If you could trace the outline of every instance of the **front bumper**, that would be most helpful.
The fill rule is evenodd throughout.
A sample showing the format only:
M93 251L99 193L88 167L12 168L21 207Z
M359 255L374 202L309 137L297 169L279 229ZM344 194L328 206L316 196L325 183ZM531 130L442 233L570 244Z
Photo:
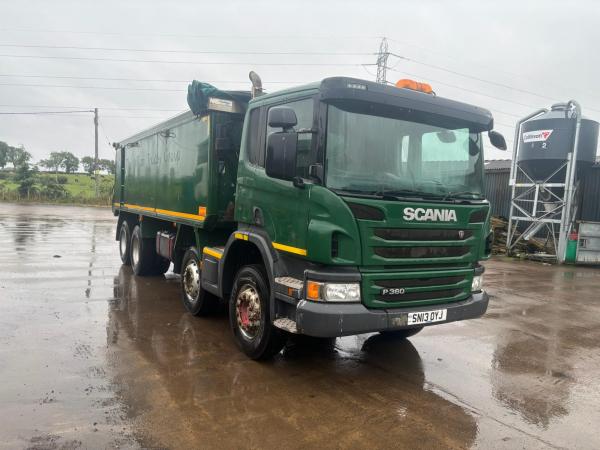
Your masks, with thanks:
M302 300L298 303L296 310L296 327L299 333L317 337L334 337L388 330L395 330L416 327L407 325L408 312L422 312L441 309L447 309L446 320L429 324L427 326L480 317L486 312L489 300L488 294L484 292L475 293L463 301L419 307L375 310L366 308L363 304L345 304L321 303Z

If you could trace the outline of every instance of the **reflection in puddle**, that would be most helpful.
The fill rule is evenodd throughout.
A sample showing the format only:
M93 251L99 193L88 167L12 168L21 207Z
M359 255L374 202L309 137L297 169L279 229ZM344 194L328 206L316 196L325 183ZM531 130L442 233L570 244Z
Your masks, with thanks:
M376 334L332 339L320 339L298 336L291 338L280 355L269 363L258 363L247 359L233 344L226 315L222 314L207 318L196 318L186 313L179 303L178 278L134 278L129 267L122 267L114 283L114 300L109 311L108 340L117 388L134 421L140 425L139 433L143 444L190 447L200 438L207 446L268 446L301 447L335 442L340 445L392 447L403 441L407 447L469 447L476 436L475 419L460 407L424 389L425 376L420 354L409 340L399 341ZM431 427L437 427L445 432L431 433ZM167 415L170 419L166 425L160 418ZM168 435L175 441L164 441ZM266 434L267 429L277 431Z
M493 395L510 409L519 412L527 422L546 428L552 418L556 418L568 414L567 406L569 397L569 391L573 381L568 374L572 368L568 366L568 352L553 341L522 333L515 330L507 334L498 345L493 358Z

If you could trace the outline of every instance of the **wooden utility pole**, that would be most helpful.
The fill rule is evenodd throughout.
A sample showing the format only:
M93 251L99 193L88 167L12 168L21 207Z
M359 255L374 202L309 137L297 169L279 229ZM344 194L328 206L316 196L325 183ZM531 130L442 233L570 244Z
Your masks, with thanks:
M94 115L95 137L95 148L94 169L95 189L95 193L96 199L99 195L98 176L98 123L99 125L98 118L98 108L94 108Z

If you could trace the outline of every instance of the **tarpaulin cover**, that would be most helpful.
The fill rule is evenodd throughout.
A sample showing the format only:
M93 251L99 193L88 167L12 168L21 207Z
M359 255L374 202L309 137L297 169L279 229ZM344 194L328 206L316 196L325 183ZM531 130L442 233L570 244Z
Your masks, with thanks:
M250 100L250 93L242 91L222 91L212 85L211 84L194 80L188 87L187 102L191 110L194 114L199 116L204 115L207 111L208 101L210 97L232 100L235 100L239 102L244 106Z

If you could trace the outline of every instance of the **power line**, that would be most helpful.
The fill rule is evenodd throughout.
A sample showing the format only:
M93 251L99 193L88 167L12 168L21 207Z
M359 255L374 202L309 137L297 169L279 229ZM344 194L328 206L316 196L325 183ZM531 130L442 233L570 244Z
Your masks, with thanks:
M538 93L530 90L524 89L501 83L474 76L450 69L437 65L428 63L411 58L396 54L392 52L389 54L400 59L408 61L428 67L447 72L448 73L477 81L504 88L518 92L523 93L552 101L556 101L556 97L551 97L547 95ZM600 111L592 108L587 108L599 112Z
M182 109L160 109L156 108L134 107L130 107L98 107L99 109L104 110L116 110L139 111L178 112L182 112ZM86 108L79 106L70 106L48 105L24 105L4 104L0 104L0 107L21 108L45 108L68 109L81 109Z
M152 60L129 59L109 58L85 57L53 56L41 55L26 55L0 54L0 57L15 58L48 59L76 60L95 61L119 62L136 63L153 63L176 64L205 65L225 65L280 66L291 66L300 67L313 66L317 67L321 66L338 67L357 67L365 64L357 63L272 63L250 62L245 62L223 61L224 62L210 61L203 62L195 61ZM373 64L366 64L367 65L375 65Z
M68 76L42 75L34 75L28 74L24 75L20 74L0 74L0 77L9 78L38 78L61 79L88 80L115 81L153 82L182 83L190 83L190 79L184 80L160 79L120 78L122 77L90 77ZM248 83L248 80L216 80L208 79L203 81L211 83ZM306 83L303 81L293 81L271 80L264 83L266 84L286 84L297 83L295 84Z
M394 69L388 69L395 72L404 74L405 75L426 80L430 82L446 86L474 94L490 98L495 100L504 102L509 103L530 109L535 109L539 108L539 105L535 106L535 105L528 104L488 94L483 92L465 88L465 87L456 85L439 80L434 79L427 76L423 76L402 70L402 71ZM587 106L586 109L591 111L600 112L600 110L592 107ZM513 115L520 118L521 117L511 113L505 113L503 114ZM557 99L553 99L553 101L557 101Z
M266 39L270 40L275 39L303 40L308 39L346 39L363 40L380 39L380 36L367 36L330 34L328 35L317 35L313 34L307 35L303 34L287 35L259 35L209 34L202 35L192 34L177 34L169 33L165 34L153 33L122 33L84 30L58 30L36 29L20 29L0 28L0 31L5 32L43 33L70 34L84 34L114 36L140 36L163 37L181 37L207 39Z
M539 83L539 80L524 76L522 73L520 74L504 70L503 68L493 67L482 64L472 59L466 59L462 53L457 59L457 54L450 54L447 52L436 51L416 44L398 40L391 38L387 39L391 41L400 44L414 47L431 53L455 62L461 60L490 71L497 73L501 73L516 78ZM597 96L597 93L589 91L579 91L591 96ZM559 86L555 84L548 84L555 89L563 89L563 86Z
M144 88L117 86L94 86L86 85L82 86L76 85L35 84L31 83L0 83L0 86L44 87L53 88L82 89L116 90L133 91L168 92L187 92L187 89L151 88ZM434 83L447 86L467 92L483 96L499 101L510 103L530 109L536 107L534 105L523 103L492 95L460 86L411 73L390 68L389 70L407 75L407 76L426 79ZM211 80L212 82L217 83L245 84L245 81L223 80ZM520 117L516 114L505 113L517 117ZM278 83L294 83L290 82L278 81ZM594 110L592 107L587 109Z
M41 115L43 116L48 115L50 116L60 114L64 114L68 112L48 112L50 113L42 112L0 112L0 115ZM161 119L166 116L139 116L117 115L103 115L101 119L112 118L116 118L139 119ZM83 111L73 111L71 117L76 117L89 118L89 116L83 114ZM93 111L84 111L87 113L93 113Z
M83 113L92 113L95 111L91 110L77 110L73 111L46 111L24 112L0 112L0 114L5 115L37 115L52 114L50 115L59 114Z
M0 83L0 86L10 86L33 87L39 87L62 88L87 89L117 90L142 91L178 92L187 92L187 89L176 89L154 88L140 88L128 87L112 86L108 87L100 86L88 86L66 85L40 84L18 83Z
M488 80L443 67L438 65L428 63L393 53L390 53L391 55L400 59L416 63L417 64L443 71L466 78L505 88L527 94L536 96L547 99L553 100L553 98L548 96L531 91L514 87L509 85Z
M430 82L440 84L467 92L487 97L492 99L509 103L513 103L513 104L531 109L536 107L529 104L522 103L504 98L499 97L495 96L482 92L470 89L464 88L464 87L448 83L425 76L425 77L402 70L402 71L395 69L388 69L395 72L404 74L408 76L417 78L424 79Z
M0 47L11 48L35 48L50 49L73 50L111 51L151 53L184 54L216 54L239 55L285 55L308 56L371 56L375 53L361 52L329 52L299 51L231 51L225 50L221 51L213 50L172 50L150 49L130 48L108 47L63 46L59 45L23 44L9 44L3 43Z

